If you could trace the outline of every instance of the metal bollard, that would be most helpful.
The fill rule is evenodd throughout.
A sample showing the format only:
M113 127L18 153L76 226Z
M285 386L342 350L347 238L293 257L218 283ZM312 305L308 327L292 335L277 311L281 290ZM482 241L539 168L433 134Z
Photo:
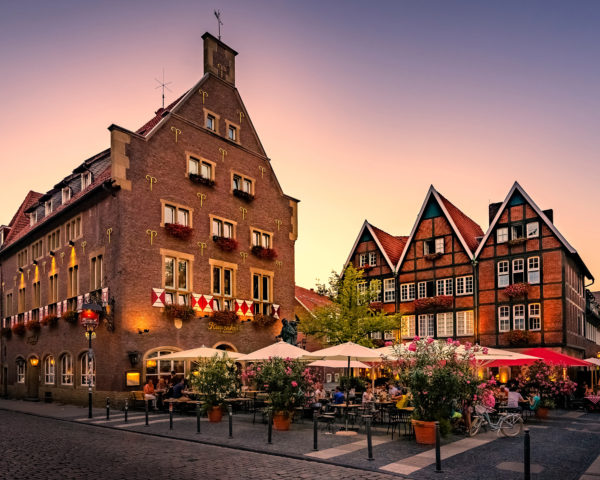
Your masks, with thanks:
M440 473L441 471L442 473L441 460L441 446L439 422L437 420L435 423L435 437L436 445L435 443L436 465L436 472Z
M198 434L201 433L201 409L200 404L199 402L196 406L196 414L197 432Z
M128 421L128 400L125 400L124 413L124 422L127 423Z
M269 412L267 417L268 423L268 444L272 444L272 412Z
M318 450L318 411L315 409L313 412L313 450L316 451Z
M172 430L173 428L173 403L170 403L169 406L169 429Z
M371 416L366 417L366 428L367 438L368 454L368 458L369 462L374 460L373 455L372 437L371 430Z
M531 463L530 454L530 435L529 430L527 427L524 431L524 480L530 480L531 476L530 469L530 461Z
M148 413L149 415L148 408L148 400L145 400L145 426L149 426L149 420Z
M229 427L229 438L233 438L232 431L232 406L233 405L229 404L227 406L228 411Z
M106 397L106 420L109 420L110 418L110 398L108 397Z

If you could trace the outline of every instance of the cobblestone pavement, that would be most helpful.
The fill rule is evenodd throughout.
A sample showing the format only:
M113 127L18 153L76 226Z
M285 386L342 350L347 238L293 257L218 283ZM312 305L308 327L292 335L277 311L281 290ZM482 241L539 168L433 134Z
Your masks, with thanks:
M398 477L319 463L207 445L197 444L179 440L161 438L67 422L17 413L0 411L0 449L2 456L0 463L0 478L4 480L22 479L39 480L123 479L130 480L144 480L174 478L178 480L195 479L219 480L236 479L313 479L321 478L390 480Z

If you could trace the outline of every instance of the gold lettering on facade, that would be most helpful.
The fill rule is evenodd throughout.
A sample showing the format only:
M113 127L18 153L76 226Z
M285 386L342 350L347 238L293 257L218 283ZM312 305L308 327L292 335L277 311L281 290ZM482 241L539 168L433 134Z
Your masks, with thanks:
M208 324L208 329L211 330L218 331L222 333L235 333L239 332L240 328L238 325L220 325L209 321Z
M175 143L178 143L178 136L182 134L182 131L179 129L173 126L171 127L171 131L175 133Z
M151 230L152 229L147 229L146 232L146 234L150 236L150 245L153 245L153 240L157 235L157 231Z
M153 188L153 184L157 183L157 178L148 174L144 177L149 181L150 185L150 190L151 192Z
M200 207L204 206L203 205L203 202L207 199L207 195L203 193L199 192L198 191L197 196L200 200Z

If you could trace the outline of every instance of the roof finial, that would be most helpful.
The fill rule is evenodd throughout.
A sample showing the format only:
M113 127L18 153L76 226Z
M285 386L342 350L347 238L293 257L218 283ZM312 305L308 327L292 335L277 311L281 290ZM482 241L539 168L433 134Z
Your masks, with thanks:
M165 83L165 78L164 67L163 69L162 82L159 80L155 78L159 85L154 89L162 88L162 107L164 110L165 100L165 87L168 91L172 91L167 86L173 82L169 82Z
M214 10L214 14L217 19L218 23L218 39L221 40L221 27L223 24L223 22L221 20L221 11L219 10Z

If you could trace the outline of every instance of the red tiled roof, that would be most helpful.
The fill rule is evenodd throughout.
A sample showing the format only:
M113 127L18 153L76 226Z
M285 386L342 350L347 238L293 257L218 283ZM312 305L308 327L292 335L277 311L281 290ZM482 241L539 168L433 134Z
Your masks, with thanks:
M169 111L187 94L189 90L188 90L176 100L170 104L165 108L160 108L155 112L155 116L140 128L136 132L136 133L144 136L154 128L160 121L165 113Z
M111 170L109 166L101 173L95 177L91 185L85 189L72 196L70 200L66 204L62 204L58 206L48 215L44 217L34 225L30 226L29 217L25 216L24 211L38 201L43 195L39 193L30 191L28 195L15 216L11 222L11 227L16 218L19 225L17 228L13 227L10 232L2 248L4 248L17 241L29 232L43 224L48 220L52 218L77 199L81 198L90 192L105 181L111 179Z
M439 196L457 228L472 252L476 250L479 244L479 241L484 234L480 226L471 219L438 192Z
M303 306L311 313L318 308L330 305L333 302L327 297L319 294L313 290L311 290L295 285L295 297L298 302Z
M374 232L393 266L397 264L408 240L408 236L393 236L370 224L371 228Z

